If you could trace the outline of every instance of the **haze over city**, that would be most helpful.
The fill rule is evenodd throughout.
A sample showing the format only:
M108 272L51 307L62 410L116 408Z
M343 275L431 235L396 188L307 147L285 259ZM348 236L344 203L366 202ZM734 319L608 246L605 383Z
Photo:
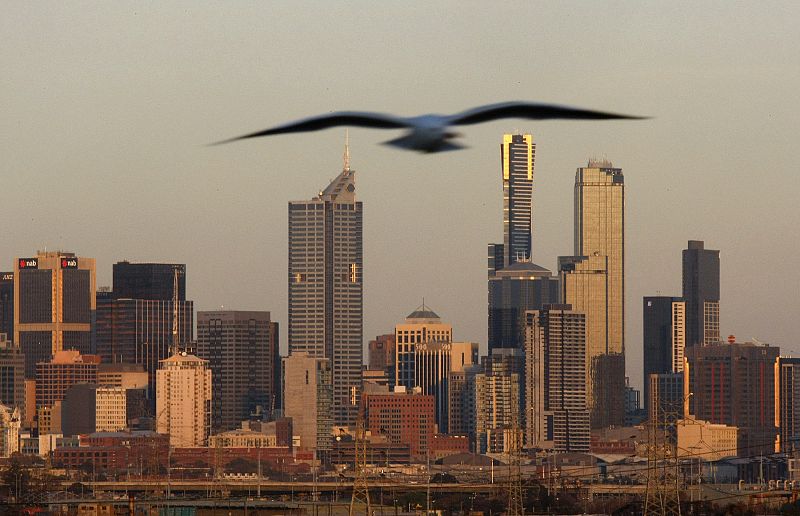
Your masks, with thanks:
M626 356L628 375L641 386L641 297L681 294L681 250L694 238L722 252L721 331L778 345L784 354L800 354L795 321L800 295L800 272L790 264L798 254L796 195L800 188L794 139L800 114L798 52L800 6L780 1L764 7L742 3L516 3L466 6L463 2L375 4L369 2L208 5L173 2L166 4L8 4L0 21L4 70L0 88L0 147L3 157L3 230L0 242L0 270L10 270L15 257L33 255L37 249L61 249L97 259L98 286L111 284L111 264L121 260L187 263L187 296L199 311L217 308L267 310L284 326L287 312L287 201L311 198L342 170L344 130L274 137L211 148L205 144L316 113L354 109L404 114L457 112L470 106L506 100L535 100L655 117L642 122L503 121L463 128L469 150L428 156L406 153L380 145L389 133L350 129L351 162L364 210L364 339L390 331L423 300L452 325L455 339L486 343L486 245L503 237L499 149L503 133L533 133L537 151L534 186L533 261L555 272L557 256L573 254L572 196L575 170L593 157L605 157L624 171L626 187Z

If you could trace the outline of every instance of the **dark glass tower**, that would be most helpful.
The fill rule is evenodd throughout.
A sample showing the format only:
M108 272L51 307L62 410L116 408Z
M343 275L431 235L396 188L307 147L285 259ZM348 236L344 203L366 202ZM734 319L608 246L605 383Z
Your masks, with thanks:
M182 345L191 342L193 334L193 301L185 301L186 268L184 264L138 263L119 262L113 265L114 280L113 292L97 292L96 341L96 353L101 356L104 363L125 363L142 365L148 373L150 399L154 401L156 371L160 360L168 359L173 343L174 291L175 269L178 273L178 340Z
M186 298L186 264L148 263L132 263L124 261L113 264L113 298L118 299L122 298L173 301L174 271L178 268L178 299L184 302Z
M529 310L540 310L544 304L558 303L559 297L559 288L558 279L548 270L530 262L518 262L496 272L488 279L489 299L489 333L488 340L489 352L498 348L511 348L522 349L525 341L525 312Z
M720 341L719 314L720 290L720 264L719 251L704 249L704 241L688 241L687 249L683 250L683 297L686 302L686 311L687 345L702 344L708 344Z
M677 373L683 370L682 364L685 345L685 304L682 298L663 296L650 296L643 298L643 349L644 407L650 407L650 374L658 374Z
M216 432L240 428L242 422L257 414L270 415L277 404L276 399L280 397L279 387L280 383L278 343L278 323L270 321L270 311L200 311L198 315L197 356L208 361L212 374L212 427Z
M5 333L9 339L13 339L14 335L14 277L13 272L0 272L0 334Z

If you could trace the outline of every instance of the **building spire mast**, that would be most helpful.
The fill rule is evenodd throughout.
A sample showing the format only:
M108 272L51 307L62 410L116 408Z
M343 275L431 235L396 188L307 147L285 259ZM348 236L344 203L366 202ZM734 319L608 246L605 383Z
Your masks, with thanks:
M350 162L349 139L349 129L346 129L345 142L345 146L343 158L343 171L350 171Z

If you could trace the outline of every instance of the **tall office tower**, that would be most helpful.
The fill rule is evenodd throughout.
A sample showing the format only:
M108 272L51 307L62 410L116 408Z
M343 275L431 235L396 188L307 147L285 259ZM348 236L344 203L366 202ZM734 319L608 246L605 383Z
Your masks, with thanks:
M526 312L526 403L525 412L527 424L525 428L527 448L551 448L563 452L588 452L590 443L590 430L589 413L586 407L585 363L586 359L586 318L584 314L572 310L570 305L545 305L542 310Z
M355 423L363 357L363 252L362 203L355 199L355 173L349 167L349 151L346 145L344 171L320 194L309 201L293 201L289 203L289 257L288 261L289 353L306 352L315 357L330 359L333 384L333 414L336 425L351 425Z
M7 339L5 333L0 333L0 404L13 408L18 408L24 418L25 400L25 379L24 375L25 367L25 358L20 348Z
M105 363L125 363L142 365L149 374L149 390L151 399L155 399L155 380L160 361L171 356L173 342L174 296L175 271L178 275L178 333L179 343L192 342L194 321L193 302L185 300L186 269L184 264L170 264L117 262L114 266L114 292L97 294L96 338L97 352Z
M60 430L60 406L56 407L62 401L67 390L74 385L90 383L94 385L97 381L97 373L100 357L96 355L81 355L77 350L66 350L56 352L52 359L45 362L36 363L35 401L36 413L38 420L40 433L45 434Z
M707 344L720 341L719 313L720 291L720 266L719 251L704 249L704 241L688 241L687 249L682 251L683 273L683 298L686 302L686 321L687 345L702 344Z
M420 384L416 376L415 357L417 345L425 343L452 343L452 325L444 323L438 315L423 303L423 304L406 317L405 322L395 326L395 358L396 370L395 385L405 387L409 390Z
M279 372L280 360L278 346L278 324L270 320L270 311L203 311L197 313L197 356L208 361L212 372L213 400L212 428L216 432L239 428L241 423L257 413L271 415L274 408L280 404L275 401L280 394L280 377Z
M777 361L778 386L776 424L780 432L780 452L789 454L793 457L797 457L797 453L800 452L800 358L779 357Z
M624 357L619 348L613 345L610 336L608 305L608 256L596 254L590 256L568 257L559 257L559 266L563 302L572 306L574 310L586 314L587 353L586 363L587 404L593 429L609 426L621 426L624 422L625 370Z
M649 408L649 400L650 384L648 380L651 374L678 373L683 371L684 351L686 344L686 304L682 298L663 296L645 296L643 300L643 376L645 380L644 387L644 406Z
M92 326L95 314L95 259L79 257L72 253L39 251L36 257L16 259L14 273L14 343L22 348L26 358L26 378L32 378L36 375L36 363L49 361L57 351L72 349L88 355L92 350Z
M332 374L329 359L316 357L304 352L297 352L283 358L282 374L283 376L284 416L292 419L293 433L300 436L300 447L310 450L327 451L332 448L333 412L333 397Z
M530 260L532 253L532 198L535 157L535 145L531 134L505 134L501 146L501 160L504 202L503 206L504 240L503 244L490 244L490 264L490 273L522 260ZM503 257L502 264L499 260L499 255ZM491 260L494 255L497 259Z
M14 336L14 276L13 272L0 272L0 334L6 333L11 340Z
M396 353L395 362L395 385L404 387L409 391L415 387L421 387L423 394L435 396L436 421L440 432L447 432L448 406L449 399L448 385L451 368L452 336L452 325L443 322L439 316L424 304L407 316L404 323L396 325L395 330Z
M746 450L747 456L774 453L777 434L775 406L776 397L776 361L780 353L779 347L749 343L734 343L732 338L730 343L711 343L704 346L690 346L686 348L686 362L684 368L684 399L688 398L688 411L696 418L739 428L739 450Z
M624 177L621 169L613 167L612 163L606 160L590 160L587 167L577 169L574 190L574 228L575 234L574 256L603 256L607 257L607 345L610 353L624 353L624 241Z
M494 273L488 278L489 301L489 324L488 343L489 351L498 348L512 348L523 349L525 340L525 312L529 310L539 310L544 305L559 302L559 280L548 270L529 261L517 261L511 265Z
M205 447L210 433L212 406L212 374L207 361L181 351L161 361L156 380L156 432L170 435L170 445L176 447Z
M124 261L113 264L113 298L118 299L138 299L170 301L174 299L174 275L177 268L178 274L178 301L186 301L186 264L150 263L132 263Z

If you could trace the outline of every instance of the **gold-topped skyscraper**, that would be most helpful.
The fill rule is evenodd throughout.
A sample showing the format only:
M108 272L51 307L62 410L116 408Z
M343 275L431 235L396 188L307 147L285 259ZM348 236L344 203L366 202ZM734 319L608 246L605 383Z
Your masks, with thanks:
M489 276L497 270L507 267L517 262L530 260L532 255L532 199L535 159L535 145L531 134L504 134L501 146L501 164L503 187L503 217L504 239L503 244L489 244Z
M624 179L622 171L607 160L590 160L586 167L577 168L574 189L574 256L559 258L563 302L572 305L574 310L586 313L587 345L587 400L593 428L623 424L625 375L624 354Z

